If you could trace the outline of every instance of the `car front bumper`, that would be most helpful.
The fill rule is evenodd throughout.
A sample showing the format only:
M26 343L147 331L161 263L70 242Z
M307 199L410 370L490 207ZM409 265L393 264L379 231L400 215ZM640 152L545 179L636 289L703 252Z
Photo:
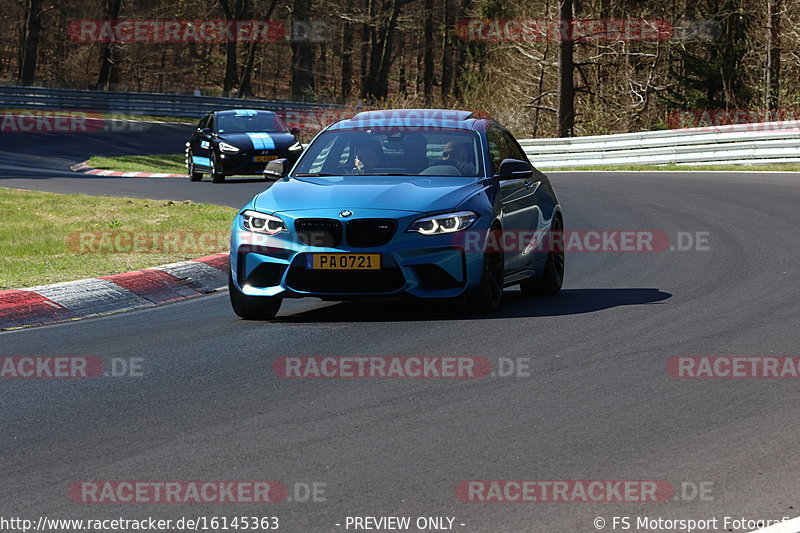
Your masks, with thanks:
M217 171L225 175L261 175L269 161L255 161L255 157L285 158L289 161L290 167L298 159L300 152L291 152L287 150L247 150L234 153L220 153L217 159Z
M313 246L303 243L294 229L296 219L311 219L338 220L338 210L322 212L318 209L301 216L276 214L283 219L290 232L271 236L253 233L240 226L241 217L237 216L232 233L230 262L232 277L237 287L247 296L304 297L310 296L332 299L349 299L363 297L409 295L422 298L447 298L458 297L478 284L482 274L483 254L465 250L460 241L451 234L428 236L406 232L411 222L425 215L417 213L362 209L354 220L375 219L396 220L397 226L389 242L378 246L353 246L348 244L346 225L343 232L342 242L329 246ZM319 270L308 268L308 255L321 253L381 254L381 266L380 270ZM469 229L477 232L480 219Z

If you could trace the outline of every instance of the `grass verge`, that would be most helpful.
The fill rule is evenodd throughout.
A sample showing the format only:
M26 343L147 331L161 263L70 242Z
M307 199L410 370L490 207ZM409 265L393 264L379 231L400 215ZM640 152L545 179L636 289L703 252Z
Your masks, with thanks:
M48 193L0 188L0 289L18 288L125 272L225 251L232 221L237 210L228 207L173 201Z
M138 155L109 157L95 156L91 157L87 162L88 165L95 168L106 170L129 172L167 173L180 174L186 174L185 158L185 154L160 154L158 155Z

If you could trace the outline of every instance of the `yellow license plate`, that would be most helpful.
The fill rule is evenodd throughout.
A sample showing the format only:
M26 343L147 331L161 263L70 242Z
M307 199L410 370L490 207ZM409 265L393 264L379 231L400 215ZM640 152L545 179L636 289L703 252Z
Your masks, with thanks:
M268 162L277 159L277 155L268 155L266 156L254 156L253 159L254 162Z
M326 270L377 270L381 268L381 254L351 254L335 253L333 254L309 254L307 257L307 269Z

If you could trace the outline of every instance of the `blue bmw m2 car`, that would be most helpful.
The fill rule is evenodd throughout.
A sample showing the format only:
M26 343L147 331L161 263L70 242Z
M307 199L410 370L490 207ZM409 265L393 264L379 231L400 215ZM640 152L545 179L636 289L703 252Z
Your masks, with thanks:
M268 319L276 316L283 298L314 297L337 300L407 295L419 298L465 298L476 312L488 313L500 307L504 288L519 284L524 294L556 294L561 288L564 272L562 209L547 177L531 166L519 144L500 123L465 111L412 110L368 111L330 125L319 133L289 171L289 162L280 158L269 163L264 173L279 178L271 187L253 198L238 214L232 228L230 259L230 297L234 313L246 319Z

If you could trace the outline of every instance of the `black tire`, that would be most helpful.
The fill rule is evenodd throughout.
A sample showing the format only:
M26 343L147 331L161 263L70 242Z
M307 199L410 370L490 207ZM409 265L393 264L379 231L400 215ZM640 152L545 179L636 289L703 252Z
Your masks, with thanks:
M504 285L504 260L502 252L485 252L483 260L483 265L482 276L480 286L473 293L468 296L468 307L471 312L481 314L488 314L493 312L500 308L502 301Z
M225 179L225 175L221 173L217 173L217 168L216 155L212 154L210 159L210 163L211 167L210 166L212 181L214 183L222 183Z
M556 215L548 238L550 243L549 250L545 263L545 267L542 275L536 278L530 278L520 283L520 287L523 294L527 296L551 296L559 293L563 284L565 265L565 261L563 241L563 222L560 216ZM556 235L555 239L553 236L554 232Z
M203 176L203 172L197 172L194 164L192 159L192 155L191 151L187 151L187 164L188 174L190 181L195 182L201 181Z
M276 297L257 297L245 295L237 288L233 282L231 273L229 273L229 294L231 303L234 313L243 319L248 320L268 320L274 318L280 309L282 302L282 298Z

